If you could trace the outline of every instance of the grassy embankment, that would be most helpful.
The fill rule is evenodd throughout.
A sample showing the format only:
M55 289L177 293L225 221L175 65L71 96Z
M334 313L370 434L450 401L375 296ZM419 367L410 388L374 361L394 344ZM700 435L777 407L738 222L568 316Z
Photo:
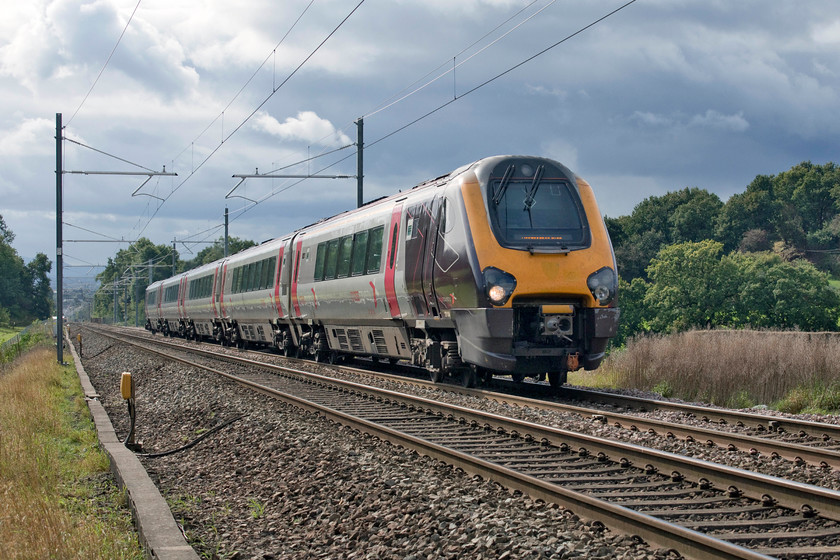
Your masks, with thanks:
M23 329L18 328L4 327L0 327L0 344L14 337L18 333Z
M143 555L132 526L125 496L116 489L108 472L108 459L101 450L74 369L68 366L60 367L56 362L54 348L41 346L24 355L0 374L0 559L142 559Z
M631 339L625 348L613 352L598 371L592 372L577 372L569 377L570 383L598 387L635 388L659 392L664 396L742 408L764 404L779 411L840 414L840 333L777 332L744 330L740 331L694 331L665 336L644 336Z

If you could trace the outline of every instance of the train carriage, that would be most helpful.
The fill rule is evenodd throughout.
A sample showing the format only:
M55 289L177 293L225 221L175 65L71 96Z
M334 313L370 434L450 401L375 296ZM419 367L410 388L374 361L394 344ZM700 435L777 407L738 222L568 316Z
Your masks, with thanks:
M521 156L496 156L478 161L404 192L322 221L209 266L221 272L217 311L223 328L217 337L228 343L250 342L274 345L286 353L326 360L358 354L394 360L404 359L428 369L436 381L448 375L462 375L466 385L501 374L518 379L547 377L553 386L563 383L569 370L598 368L610 338L615 335L619 312L616 307L617 277L611 244L590 185L556 160ZM172 279L160 289L164 292L179 283ZM188 273L191 282L207 272ZM180 306L189 316L192 306Z
M288 298L288 282L281 281L284 268L284 253L290 238L284 238L267 242L257 247L253 247L226 259L217 265L222 271L219 298L219 311L223 332L223 340L229 343L238 345L245 342L272 345L277 342L276 334L279 332L278 321L287 315L288 305L284 305L284 299Z
M218 338L220 327L220 319L218 302L219 290L221 282L220 262L216 262L201 266L186 273L184 302L183 307L186 326L186 338Z
M160 289L161 297L159 306L160 312L160 321L159 330L168 336L177 335L182 336L186 336L186 329L185 316L183 312L183 297L185 290L184 284L186 278L186 274L180 274L160 282Z

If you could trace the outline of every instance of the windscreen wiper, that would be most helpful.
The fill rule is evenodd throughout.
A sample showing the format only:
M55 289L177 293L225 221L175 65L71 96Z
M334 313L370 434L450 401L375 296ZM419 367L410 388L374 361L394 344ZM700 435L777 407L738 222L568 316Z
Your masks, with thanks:
M536 170L532 184L526 195L524 202L525 206L523 210L530 212L531 207L534 205L535 200L535 196L539 187L540 182L544 172L544 165L540 165Z
M492 199L493 203L497 205L499 204L507 188L514 171L515 166L512 163L506 170L501 181L497 190L495 190Z

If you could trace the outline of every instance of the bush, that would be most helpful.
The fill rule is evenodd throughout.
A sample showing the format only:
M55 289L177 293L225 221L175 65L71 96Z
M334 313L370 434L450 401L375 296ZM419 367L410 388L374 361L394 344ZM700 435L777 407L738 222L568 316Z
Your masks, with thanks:
M816 333L784 331L726 330L697 331L669 335L648 335L631 338L624 349L614 351L602 366L614 372L617 386L658 391L684 400L703 400L722 405L749 407L758 404L780 403L785 398L790 410L804 410L813 404L822 410L840 410L840 336L836 333ZM804 396L795 392L806 387Z

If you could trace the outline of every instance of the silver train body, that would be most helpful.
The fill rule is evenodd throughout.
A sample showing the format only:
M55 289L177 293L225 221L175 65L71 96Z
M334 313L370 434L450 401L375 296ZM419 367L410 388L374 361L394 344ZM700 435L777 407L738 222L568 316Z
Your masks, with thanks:
M427 368L435 381L449 375L464 375L468 383L495 375L546 377L556 386L565 381L567 370L597 368L617 327L615 263L612 248L590 186L557 161L516 155L488 157L406 191L330 218L210 264L150 285L146 294L147 330L190 338L213 339L223 344L273 346L286 355L333 361L352 355L406 361Z

